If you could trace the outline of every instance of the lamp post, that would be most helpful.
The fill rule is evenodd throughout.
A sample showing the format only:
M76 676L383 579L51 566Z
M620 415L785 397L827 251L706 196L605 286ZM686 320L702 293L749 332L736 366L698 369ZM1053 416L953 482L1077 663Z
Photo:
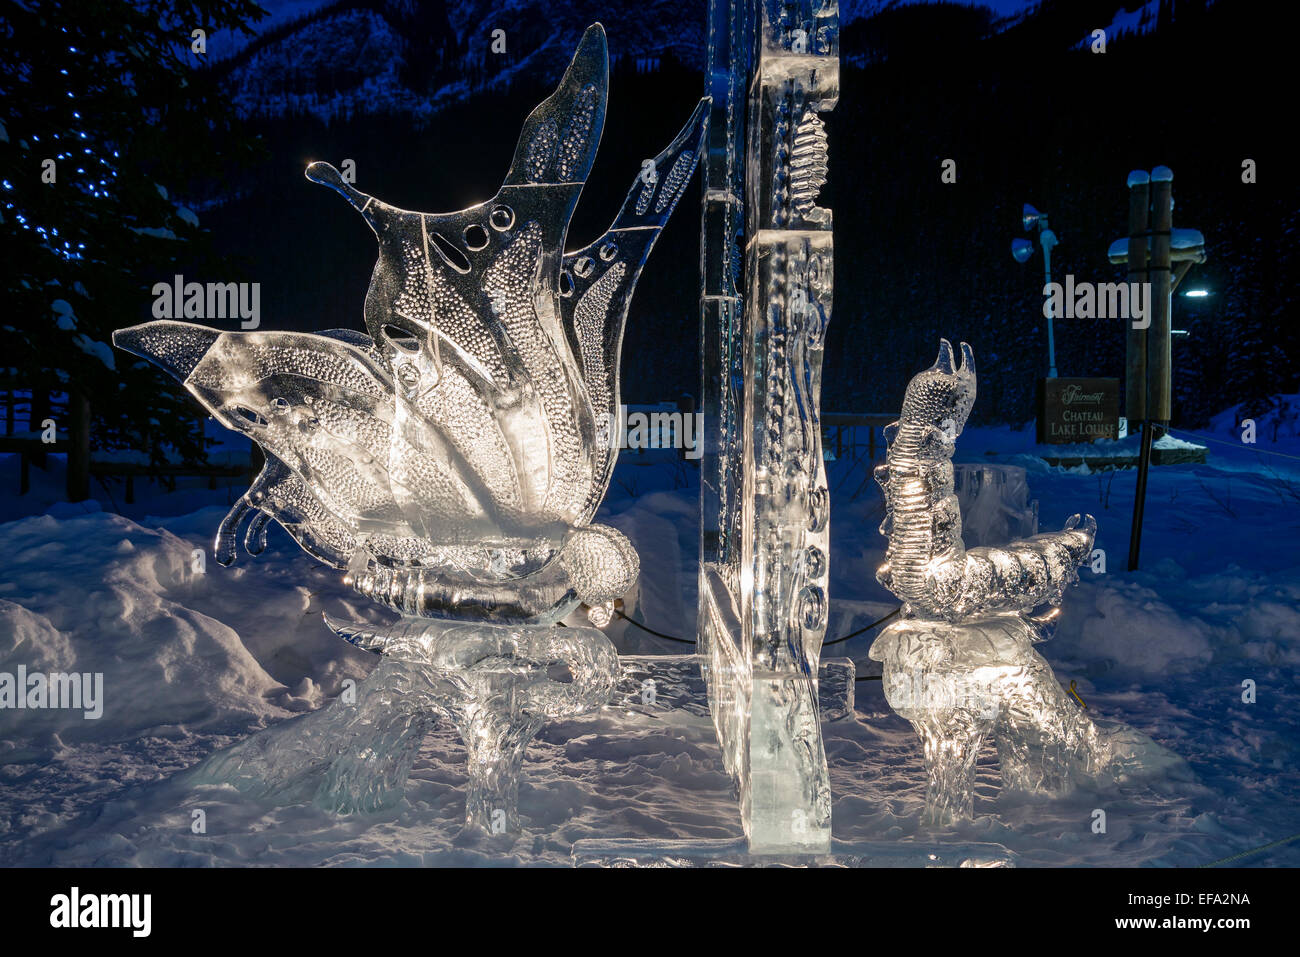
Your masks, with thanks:
M1025 229L1032 229L1037 226L1040 246L1043 250L1045 286L1051 284L1051 250L1058 242L1056 235L1048 226L1048 216L1026 203L1022 209L1022 224ZM1046 316L1049 360L1048 378L1057 378L1057 372L1055 360L1054 333L1051 300L1049 298ZM1017 262L1025 263L1033 253L1033 242L1018 238L1012 241L1011 252Z

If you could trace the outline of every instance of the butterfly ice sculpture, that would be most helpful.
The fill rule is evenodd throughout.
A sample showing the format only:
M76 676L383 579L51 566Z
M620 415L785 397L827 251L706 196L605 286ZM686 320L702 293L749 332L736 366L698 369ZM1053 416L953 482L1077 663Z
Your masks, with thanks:
M619 403L618 361L629 300L644 261L686 186L697 160L708 104L702 101L678 137L638 177L608 233L586 248L563 255L568 223L597 151L607 105L608 55L604 29L597 23L586 31L559 88L527 118L505 182L493 200L457 213L435 214L400 210L354 188L328 163L312 163L305 175L345 196L377 234L380 252L363 309L368 333L224 332L184 322L156 321L117 331L115 345L151 360L175 375L222 424L251 437L266 453L266 466L220 526L215 545L218 562L233 562L238 528L251 511L244 547L253 555L263 550L267 521L276 519L313 557L348 571L358 591L406 615L553 622L581 602L602 603L622 595L635 579L640 562L628 540L613 528L590 524L607 488L617 451L608 433Z

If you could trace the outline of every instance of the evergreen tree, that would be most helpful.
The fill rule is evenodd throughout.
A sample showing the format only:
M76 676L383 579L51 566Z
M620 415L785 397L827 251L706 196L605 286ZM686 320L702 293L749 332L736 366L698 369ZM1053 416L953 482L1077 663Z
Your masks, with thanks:
M149 318L153 284L185 269L203 269L218 279L224 266L213 258L195 217L176 197L214 191L231 167L256 155L256 142L240 131L204 66L215 45L265 14L252 0L98 0L94 3L5 0L0 6L0 33L8 50L0 65L0 252L6 308L0 331L0 361L8 378L32 390L38 410L51 393L68 393L70 410L89 409L93 446L145 450L157 462L171 449L189 462L204 456L191 402L149 367L110 347L112 330ZM207 50L194 51L195 30L202 30Z

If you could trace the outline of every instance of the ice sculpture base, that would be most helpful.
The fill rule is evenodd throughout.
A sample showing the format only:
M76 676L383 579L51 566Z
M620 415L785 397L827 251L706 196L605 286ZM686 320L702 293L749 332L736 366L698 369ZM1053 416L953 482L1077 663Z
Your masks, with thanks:
M939 827L972 815L976 761L981 747L990 734L996 740L1003 786L1029 792L1058 794L1070 788L1078 777L1096 777L1111 764L1111 744L1057 681L1049 663L1032 647L1039 636L1034 626L1017 614L1003 614L957 623L915 619L896 621L884 629L871 648L870 657L883 663L883 690L890 706L914 726L923 743L928 783L923 823Z
M607 710L659 716L676 711L711 721L708 690L699 655L650 655L620 657L621 675ZM738 853L748 858L761 854L764 859L823 858L831 851L829 828L807 818L795 807L761 808L750 820L780 820L783 829L749 830L750 837L735 845L726 841L687 842L683 847L695 848L705 857ZM806 721L816 727L822 722L842 719L854 713L856 666L849 658L831 658L820 661L817 681L813 683L817 712ZM579 842L583 847L652 848L648 853L653 860L661 857L662 842L618 840ZM759 790L763 795L775 795L777 806L789 787L780 780L764 780ZM788 737L776 732L760 736L766 741L789 741Z
M383 659L356 690L355 701L341 698L326 708L282 723L208 759L192 773L194 783L228 783L253 796L280 804L313 803L337 813L370 812L397 802L425 734L440 717L452 720L467 746L469 780L466 804L466 825L497 833L517 831L518 780L524 753L533 736L549 720L567 718L599 707L609 701L618 673L617 653L605 635L594 628L474 624L403 619L383 633L367 630L367 641L382 648Z
M571 861L575 867L824 867L860 868L921 867L1014 867L1016 859L1014 853L1001 845L993 843L915 844L899 842L854 842L832 841L828 853L776 853L752 854L746 840L660 841L583 839L575 843Z
M611 707L631 709L651 714L677 710L705 718L710 716L706 683L701 673L699 655L634 655L620 656L621 675L610 701ZM856 668L852 658L826 658L820 662L818 676L818 713L821 721L835 721L854 713Z

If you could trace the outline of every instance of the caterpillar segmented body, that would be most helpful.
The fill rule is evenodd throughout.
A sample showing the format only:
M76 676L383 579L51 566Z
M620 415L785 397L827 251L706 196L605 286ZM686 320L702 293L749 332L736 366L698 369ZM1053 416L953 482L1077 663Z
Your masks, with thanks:
M973 405L976 389L974 358L969 345L961 343L962 362L954 367L952 345L942 339L936 364L914 377L908 386L899 420L886 429L887 461L874 473L885 492L887 516L880 530L889 540L885 564L878 569L877 579L904 602L906 614L953 621L984 612L1025 611L1041 605L1058 603L1065 588L1078 578L1077 567L1090 556L1097 524L1091 515L1070 517L1062 531L1041 534L998 548L965 549L951 461L956 442Z

